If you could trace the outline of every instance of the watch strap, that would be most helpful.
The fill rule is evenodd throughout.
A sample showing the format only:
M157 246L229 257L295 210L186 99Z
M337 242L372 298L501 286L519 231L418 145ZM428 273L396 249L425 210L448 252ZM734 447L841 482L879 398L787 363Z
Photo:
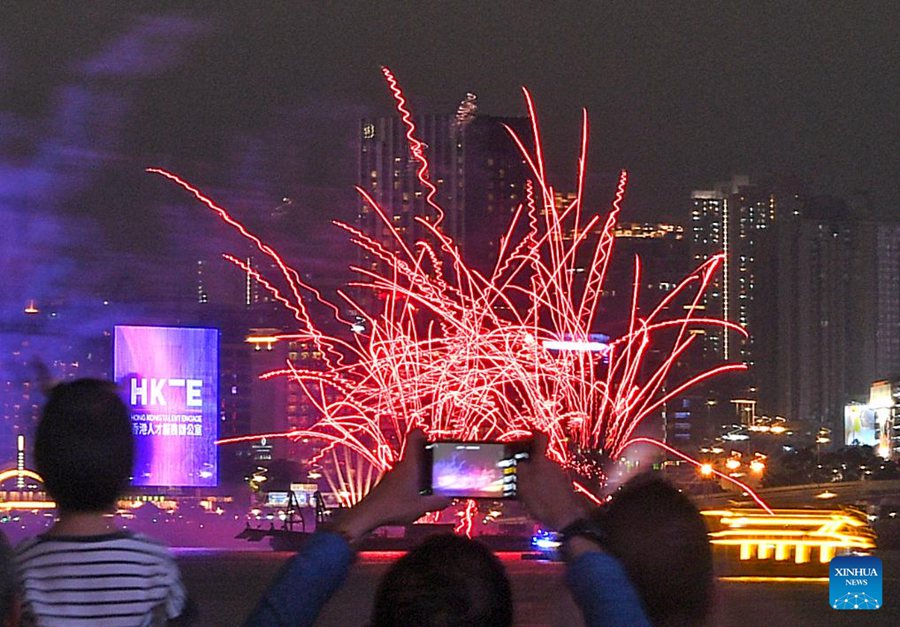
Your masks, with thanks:
M596 522L586 518L580 518L567 525L558 531L563 547L572 537L582 537L601 547L605 547L607 540L607 535L601 526Z

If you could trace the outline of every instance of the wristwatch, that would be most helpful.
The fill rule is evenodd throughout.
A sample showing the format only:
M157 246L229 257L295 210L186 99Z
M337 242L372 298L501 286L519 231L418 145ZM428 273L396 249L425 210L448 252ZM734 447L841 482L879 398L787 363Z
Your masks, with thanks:
M562 549L565 551L566 545L569 540L575 537L581 537L597 545L601 548L605 548L607 540L607 535L602 527L596 522L588 518L580 518L567 525L558 531Z

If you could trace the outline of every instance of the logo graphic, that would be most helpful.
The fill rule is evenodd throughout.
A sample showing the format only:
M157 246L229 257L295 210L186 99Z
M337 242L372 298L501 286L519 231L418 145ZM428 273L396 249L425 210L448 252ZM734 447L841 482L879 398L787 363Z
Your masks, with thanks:
M872 556L840 556L831 560L829 567L829 592L830 604L833 609L844 610L877 610L883 605L882 586L883 566L880 558Z
M215 486L217 482L217 452L216 443L218 420L218 330L204 328L128 326L119 324L115 328L114 375L121 388L129 410L135 446L133 486Z

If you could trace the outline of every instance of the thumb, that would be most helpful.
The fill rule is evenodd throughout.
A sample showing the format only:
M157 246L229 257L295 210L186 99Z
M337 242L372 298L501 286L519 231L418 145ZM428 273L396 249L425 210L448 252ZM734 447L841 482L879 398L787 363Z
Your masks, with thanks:
M427 441L425 434L421 429L416 429L407 433L406 440L404 445L402 461L410 460L409 463L416 464L420 462L425 445Z
M424 432L421 428L417 428L412 430L407 433L406 440L407 446L412 445L423 445L426 441L426 437Z

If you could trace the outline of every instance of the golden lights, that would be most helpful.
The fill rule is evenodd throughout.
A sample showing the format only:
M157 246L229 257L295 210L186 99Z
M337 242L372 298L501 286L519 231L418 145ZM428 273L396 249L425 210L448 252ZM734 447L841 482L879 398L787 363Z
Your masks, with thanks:
M711 529L709 536L712 545L739 547L740 560L761 560L790 561L800 564L812 561L815 551L820 563L827 564L837 553L851 551L867 551L875 548L875 535L866 521L863 513L851 509L841 510L775 510L774 516L758 510L709 510L700 512L705 516Z

